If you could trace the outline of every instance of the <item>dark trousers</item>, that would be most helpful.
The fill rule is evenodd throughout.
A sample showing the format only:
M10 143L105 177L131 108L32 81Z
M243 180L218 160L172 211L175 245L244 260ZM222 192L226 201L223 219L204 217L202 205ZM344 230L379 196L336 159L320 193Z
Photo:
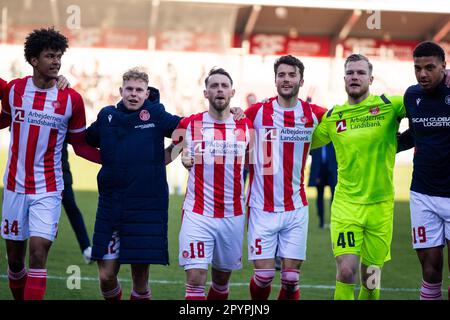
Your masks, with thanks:
M324 195L325 185L318 185L316 186L317 190L317 211L319 219L319 227L323 229L325 221L324 212ZM333 200L334 192L334 186L330 186L331 196L330 203L330 207Z
M63 193L62 204L68 217L70 223L75 234L81 250L83 252L86 248L90 246L90 241L81 211L79 209L76 203L74 193L71 185L65 185Z

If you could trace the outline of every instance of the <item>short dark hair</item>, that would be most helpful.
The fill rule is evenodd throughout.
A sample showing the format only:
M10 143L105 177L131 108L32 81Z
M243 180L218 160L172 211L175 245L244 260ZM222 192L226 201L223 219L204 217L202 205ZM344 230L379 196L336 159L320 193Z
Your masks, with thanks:
M285 64L299 68L300 75L303 80L304 68L305 70L305 68L303 63L297 58L291 55L284 55L277 59L274 64L274 70L275 76L276 78L278 68L281 64Z
M68 47L68 39L53 27L46 28L48 29L42 28L33 30L27 37L25 41L24 48L24 54L26 61L30 63L31 58L39 56L41 52L47 49L60 50L63 54Z
M442 47L437 44L437 43L430 41L425 41L418 44L413 51L413 58L420 57L425 57L434 56L439 58L441 62L445 62L445 53Z
M212 75L219 74L223 75L229 78L232 87L233 85L233 81L230 75L225 69L221 68L212 68L209 72L206 78L205 79L205 88L206 86L207 88L209 79Z
M368 63L369 71L369 75L371 75L373 70L373 66L367 57L361 54L351 54L351 55L347 57L345 62L344 64L344 68L346 67L349 62L365 61Z

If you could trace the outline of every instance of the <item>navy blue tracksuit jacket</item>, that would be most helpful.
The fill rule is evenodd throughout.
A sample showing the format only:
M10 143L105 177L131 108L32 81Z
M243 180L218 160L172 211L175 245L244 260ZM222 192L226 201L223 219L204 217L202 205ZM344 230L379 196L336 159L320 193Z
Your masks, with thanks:
M102 165L97 178L99 197L93 240L92 258L99 261L108 251L108 247L113 231L118 231L120 239L119 262L133 264L169 264L167 239L168 217L168 189L164 156L164 136L169 138L181 119L165 111L164 107L159 101L159 91L150 87L150 97L138 111L129 111L121 101L115 106L107 106L100 111L96 120L87 130L87 140L90 145L100 148Z

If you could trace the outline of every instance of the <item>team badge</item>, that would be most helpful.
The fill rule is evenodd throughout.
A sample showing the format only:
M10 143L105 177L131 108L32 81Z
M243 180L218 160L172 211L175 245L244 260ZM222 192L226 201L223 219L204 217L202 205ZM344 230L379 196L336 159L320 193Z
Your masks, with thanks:
M302 116L300 120L301 120L301 122L305 124L308 120L306 116Z
M370 109L369 108L369 113L373 115L377 115L380 111L380 108L378 107L374 107Z
M142 110L139 115L140 119L143 121L148 121L150 118L150 113L146 110Z
M52 105L55 110L60 108L61 106L59 102L58 101L54 101L53 100Z
M188 258L189 256L189 252L185 250L182 252L183 259L184 258Z
M416 105L419 106L421 99L422 98L417 98L416 101Z
M447 95L445 98L445 103L448 105L450 105L450 95Z
M109 124L111 121L113 116L110 114L109 113L108 118Z
M342 131L346 131L347 127L346 129L346 120L344 119L342 120L340 120L336 122L336 127L337 133L344 132Z

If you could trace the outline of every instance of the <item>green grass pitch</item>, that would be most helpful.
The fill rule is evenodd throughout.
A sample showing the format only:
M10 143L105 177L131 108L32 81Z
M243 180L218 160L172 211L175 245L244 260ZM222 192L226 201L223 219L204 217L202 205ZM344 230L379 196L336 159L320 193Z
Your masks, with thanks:
M408 166L397 166L395 171L396 197L394 235L392 246L392 260L383 268L381 299L418 299L418 289L420 285L421 277L418 259L411 247L409 208L408 203L408 191L412 168ZM76 240L65 213L62 213L58 238L52 246L48 263L48 274L46 299L101 299L97 278L96 264L84 265ZM308 241L307 258L302 267L300 279L301 299L318 299L323 300L332 299L335 280L335 263L332 255L329 230L319 229L315 205L315 189L307 188L310 204L310 217ZM181 209L183 198L179 196L170 196L169 240L170 266L151 266L150 282L154 299L183 299L185 274L178 264L177 256L178 250L178 232L181 220ZM93 231L97 201L96 176L99 166L95 165L71 155L71 162L74 175L74 187L78 204L83 213L90 236ZM232 274L230 299L249 299L248 283L252 272L252 265L247 261L246 244L244 242L244 268ZM5 249L3 240L0 246L0 300L12 299L7 283ZM70 274L66 273L72 265L79 266L81 273L80 289L69 289L67 285ZM131 289L129 265L123 265L119 275L123 288L124 299L128 299ZM270 299L276 299L279 287L279 273L277 273ZM449 275L447 269L444 274L444 289L450 284ZM0 152L0 167L5 168L5 152Z

